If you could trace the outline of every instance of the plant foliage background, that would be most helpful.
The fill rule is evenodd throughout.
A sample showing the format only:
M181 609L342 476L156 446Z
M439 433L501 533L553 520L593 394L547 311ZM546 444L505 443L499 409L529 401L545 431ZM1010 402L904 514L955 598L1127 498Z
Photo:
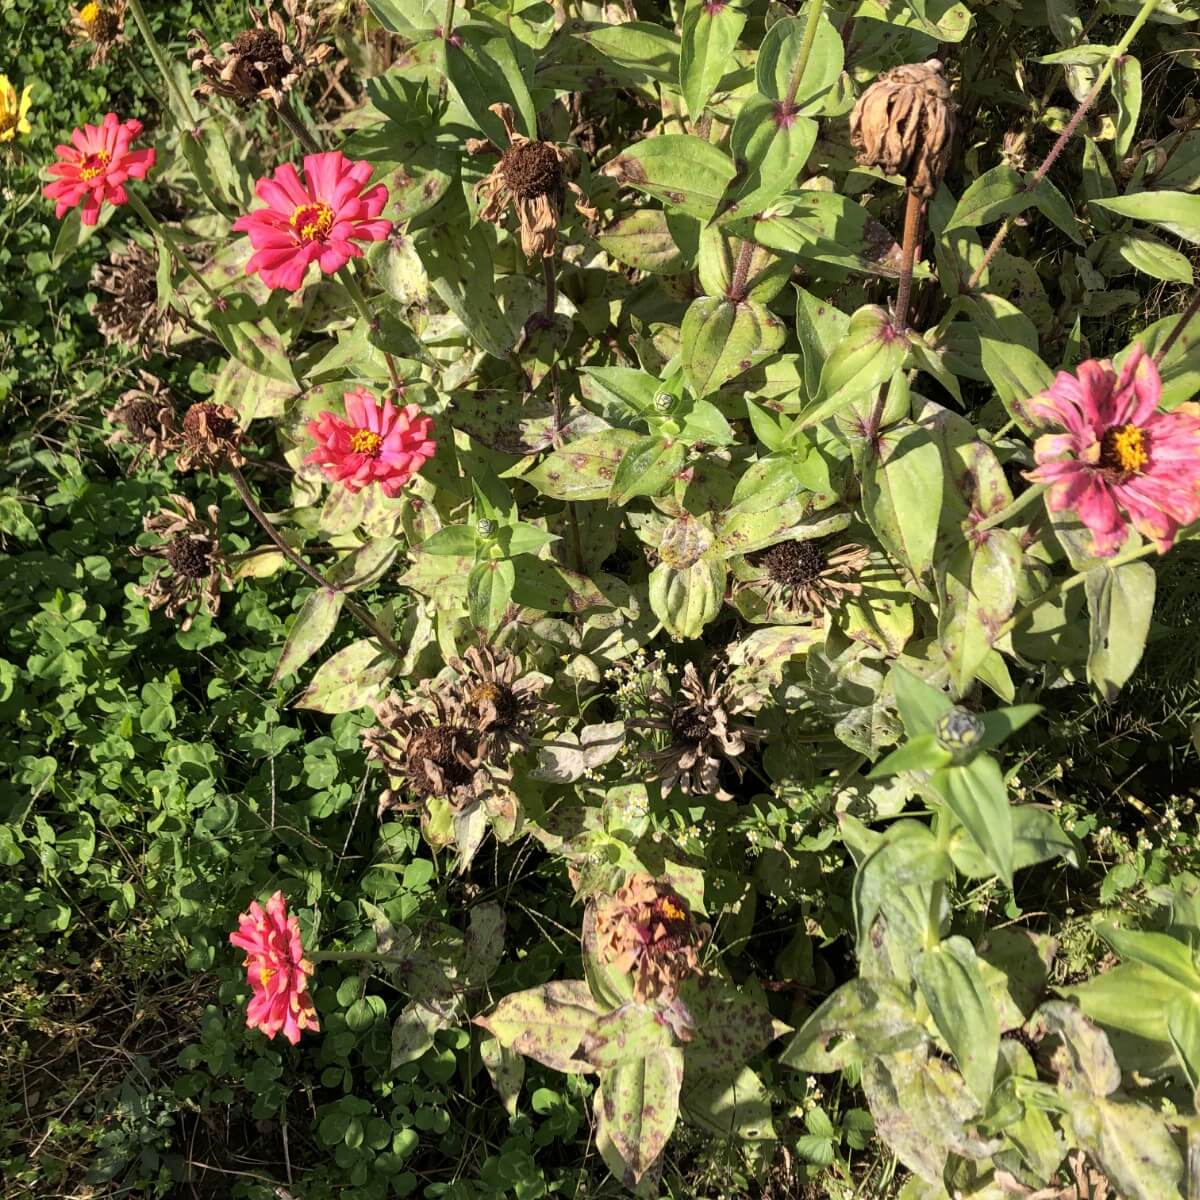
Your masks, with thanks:
M1195 787L1200 654L1192 530L1162 556L1130 526L1105 556L1071 512L1050 513L1027 479L1040 429L1028 402L1086 359L1157 357L1167 413L1200 391L1200 324L1185 325L1200 235L1199 10L1183 0L676 5L386 0L312 7L311 53L282 104L194 94L193 27L212 50L259 23L235 4L112 7L120 36L97 62L97 26L41 0L3 0L3 71L31 91L30 132L0 143L0 402L3 406L0 872L0 1169L11 1196L620 1196L1172 1197L1191 1194L1200 1045ZM254 181L305 155L305 144L371 164L392 227L347 274L310 273L295 293L266 287L231 221L255 207ZM309 423L357 387L416 406L432 420L437 452L395 497L330 482L311 464ZM849 129L856 100L891 68L937 59L952 96L947 156L928 190L860 160ZM319 1027L294 1046L246 1027L247 978L228 936L249 904L279 891L300 924ZM109 111L142 121L158 163L134 191L154 216L110 204L92 230L42 197L55 146ZM134 346L98 329L95 268L134 243L147 252L153 286L133 318L174 315L162 339ZM153 522L184 500L214 520L206 604ZM504 153L525 139L546 144L559 183L520 219ZM189 471L179 422L196 403L233 409L237 437ZM146 402L176 423L159 445L141 445L128 405ZM906 242L917 249L910 300L899 304Z

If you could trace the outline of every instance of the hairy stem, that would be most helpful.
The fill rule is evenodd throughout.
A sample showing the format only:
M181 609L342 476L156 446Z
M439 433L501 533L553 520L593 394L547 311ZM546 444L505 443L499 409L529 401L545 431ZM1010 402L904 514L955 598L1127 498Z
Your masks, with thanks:
M1169 351L1187 326L1200 310L1200 289L1197 289L1188 305L1154 356L1155 365L1161 364Z
M285 557L321 588L343 594L345 608L388 652L398 659L403 656L403 650L382 628L365 608L308 564L284 539L259 506L240 470L229 464L227 468L233 484L248 512L263 529Z
M902 258L893 325L897 333L903 333L907 328L907 316L912 287L912 279L919 237L918 233L924 206L922 199L915 190L909 188L907 195L903 235Z
M1135 37L1157 6L1158 0L1145 0L1141 8L1131 23L1120 43L1113 50L1092 87L1080 102L1075 112L1050 150L1023 188L1025 194L1034 191L1067 145L1081 122L1107 83L1118 62L1128 49ZM978 285L984 273L1006 238L1012 226L1013 216L1005 218L977 268L973 272L966 286L968 292L973 291Z
M553 258L544 256L542 260L543 276L545 287L545 294L544 315L547 321L553 321L555 315L557 298L557 284Z
M168 89L176 99L181 111L193 127L198 123L198 117L190 99L181 91L165 54L154 35L140 0L128 0L128 7L141 34L146 43L156 67L162 76Z
M1028 488L1001 511L975 525L973 530L977 533L983 532L1006 522L1040 497L1046 489L1044 484L1037 484Z
M727 298L739 304L746 298L748 276L756 244L750 238L742 241L732 278L727 293Z
M442 26L442 35L444 40L448 41L451 36L455 10L456 0L446 0L446 6L444 18Z
M305 151L311 154L321 153L321 147L313 134L304 123L286 98L283 98L275 109L282 123L293 135L298 140Z
M795 67L789 80L788 88L783 103L784 111L790 111L793 106L804 76L812 51L824 6L824 0L810 0L805 28Z
M376 327L377 319L371 312L367 299L350 265L346 264L338 273L340 278L361 318L366 324L369 332ZM404 387L393 357L388 351L382 351L390 376L393 389L398 395L403 393Z

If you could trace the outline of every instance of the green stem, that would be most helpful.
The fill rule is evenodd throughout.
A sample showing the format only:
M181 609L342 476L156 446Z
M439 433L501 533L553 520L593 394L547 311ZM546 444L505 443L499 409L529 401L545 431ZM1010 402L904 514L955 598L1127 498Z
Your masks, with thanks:
M189 98L180 91L166 56L154 35L140 0L128 0L128 7L140 32L146 43L157 68L179 105L181 112L193 127L197 124L198 118Z
M1036 500L1041 497L1047 486L1043 484L1037 484L1028 488L1018 497L998 513L975 525L974 529L976 533L983 532L1006 522Z
M1011 632L1030 619L1043 604L1073 590L1084 582L1093 567L1087 571L1079 572L1056 583L1049 588L1035 601L1018 611L1000 628L996 640ZM1148 542L1106 561L1097 562L1096 566L1114 569L1150 556L1158 551L1155 542Z
M792 109L812 52L824 7L824 0L811 0L807 16L806 24L795 68L790 78L787 92L783 104L785 113Z
M303 149L311 154L321 153L321 147L311 132L306 126L285 97L276 108L276 112L284 125L300 143Z
M376 319L371 312L367 299L350 265L346 264L338 273L361 319L365 321L369 332L376 325ZM391 379L393 389L398 393L403 393L403 384L393 358L389 352L383 351L384 357Z
M448 41L451 35L455 11L456 0L447 0L446 5L445 14L442 26L442 39Z
M195 269L172 236L150 211L138 195L133 191L127 189L127 201L155 237L161 238L174 258L178 260L192 279L198 283L218 309L224 309L226 303Z
M1157 6L1159 0L1145 0L1141 8L1131 23L1120 43L1113 50L1092 87L1080 102L1075 112L1053 146L1024 187L1026 193L1034 191L1067 145L1084 117L1107 83L1118 62L1128 49L1135 37ZM1006 238L1013 222L1013 216L1005 218L982 260L972 273L965 290L970 293L977 287L985 271Z

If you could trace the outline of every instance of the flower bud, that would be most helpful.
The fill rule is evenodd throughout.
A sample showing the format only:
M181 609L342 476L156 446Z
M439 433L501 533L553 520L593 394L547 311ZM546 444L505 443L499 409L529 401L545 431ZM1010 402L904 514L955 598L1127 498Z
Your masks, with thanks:
M978 716L961 707L955 706L941 715L936 721L934 731L938 744L944 749L956 755L962 754L975 748L983 738L985 731L984 723Z
M479 519L476 524L476 529L479 536L487 538L492 536L496 531L497 526L495 521L489 518L484 517Z

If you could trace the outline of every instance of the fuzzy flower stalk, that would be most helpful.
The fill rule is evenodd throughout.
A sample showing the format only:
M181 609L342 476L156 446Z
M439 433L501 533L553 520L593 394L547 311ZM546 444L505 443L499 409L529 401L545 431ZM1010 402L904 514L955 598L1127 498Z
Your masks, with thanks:
M238 919L238 929L229 935L230 944L246 952L244 964L252 994L247 1011L247 1027L260 1030L271 1040L280 1033L295 1046L304 1031L319 1031L318 1019L308 988L308 982L314 970L313 965L305 959L298 919L288 915L286 901L280 890L269 898L265 909L256 900Z
M324 410L317 419L308 423L307 432L318 445L305 458L306 463L319 466L326 478L355 493L376 482L387 497L394 498L435 452L432 422L414 403L398 408L388 399L380 406L375 395L363 387L344 394L345 418Z
M245 266L248 274L258 273L267 287L295 291L301 287L309 264L315 262L323 274L333 274L364 252L358 243L382 241L391 233L392 221L379 218L388 200L387 188L381 184L367 188L373 172L370 162L349 160L339 151L307 155L303 162L304 179L290 163L279 167L272 177L259 178L254 190L266 206L239 217L231 228L247 234L255 251Z
M43 194L56 202L56 217L62 219L70 209L81 205L81 221L86 226L95 226L104 203L121 206L129 200L124 185L129 178L144 179L155 163L156 153L153 148L134 150L131 143L142 133L142 122L132 119L121 121L110 111L99 125L86 124L72 132L70 145L60 145L55 149L59 160L47 168L56 180L43 188Z
M1118 373L1109 360L1082 362L1075 373L1059 372L1052 386L1031 400L1028 408L1037 420L1064 430L1039 437L1034 448L1037 467L1026 478L1047 487L1046 503L1050 513L1073 512L1092 534L1092 553L1103 558L1115 554L1127 536L1129 524L1155 543L1160 553L1170 550L1180 529L1200 518L1200 404L1186 402L1168 413L1158 411L1162 390L1158 369L1139 343Z

